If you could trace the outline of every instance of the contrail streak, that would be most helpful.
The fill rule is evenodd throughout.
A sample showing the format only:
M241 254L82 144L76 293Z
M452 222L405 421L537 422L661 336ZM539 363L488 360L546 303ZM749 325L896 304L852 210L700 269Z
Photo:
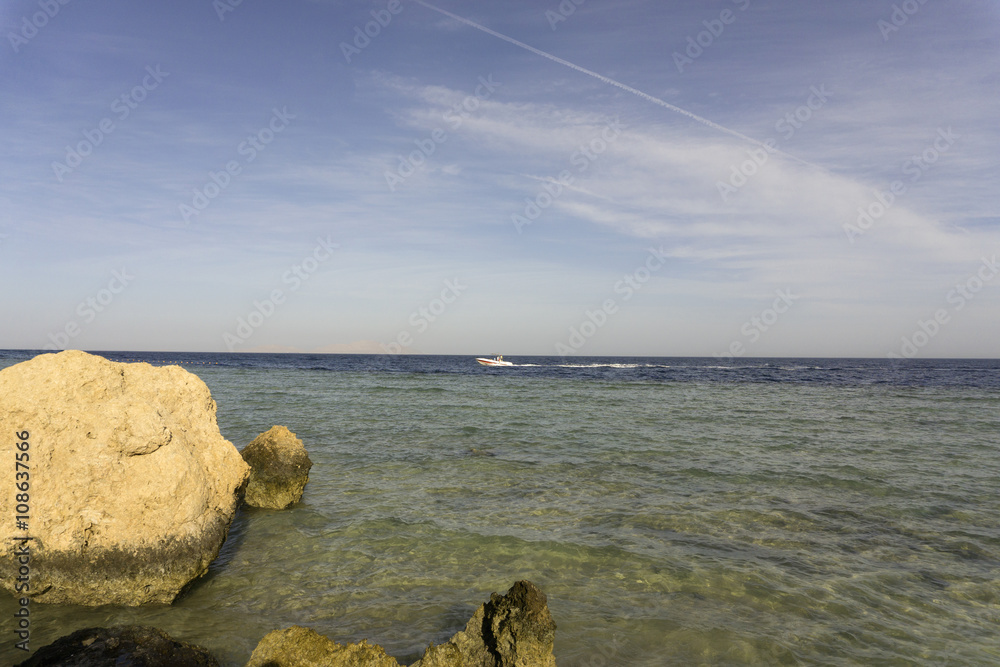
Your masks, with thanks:
M413 2L524 49L543 57L631 93L639 97L707 126L763 148L769 152L775 152L810 167L822 168L736 131L728 128L627 85L598 73L582 67L490 29L484 26L435 6L422 0L413 0Z

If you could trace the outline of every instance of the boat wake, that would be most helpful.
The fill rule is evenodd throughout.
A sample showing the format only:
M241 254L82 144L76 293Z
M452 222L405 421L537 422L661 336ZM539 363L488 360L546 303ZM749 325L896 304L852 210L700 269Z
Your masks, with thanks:
M540 367L583 368L615 368L624 369L647 368L672 368L677 367L672 365L652 364L626 363L594 363L590 364L514 364L514 366L525 367Z

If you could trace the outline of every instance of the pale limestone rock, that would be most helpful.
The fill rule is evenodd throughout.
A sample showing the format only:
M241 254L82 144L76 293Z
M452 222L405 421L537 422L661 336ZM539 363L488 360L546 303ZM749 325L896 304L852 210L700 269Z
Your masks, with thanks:
M275 509L284 509L301 499L312 463L301 440L285 426L275 426L258 436L242 450L241 455L251 468L251 474L246 487L245 502L252 507Z
M246 667L399 667L399 663L387 654L380 646L371 645L364 641L358 644L341 645L307 628L299 626L293 626L283 630L275 630L264 637L254 650Z
M216 419L216 406L204 381L180 367L117 363L76 350L43 355L0 371L0 457L13 463L17 432L29 432L30 514L27 532L15 526L14 493L0 493L0 544L11 545L14 537L31 536L30 594L36 602L133 605L171 602L187 583L205 573L221 547L236 509L237 493L250 472L235 447L221 436ZM13 591L17 567L12 550L5 547L0 558L0 583Z

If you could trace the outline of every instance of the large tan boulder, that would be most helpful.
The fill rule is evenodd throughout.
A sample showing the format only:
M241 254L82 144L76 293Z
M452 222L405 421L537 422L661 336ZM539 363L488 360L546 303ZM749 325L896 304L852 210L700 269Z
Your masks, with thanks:
M549 611L545 594L529 581L523 580L515 583L504 596L492 592L491 600L479 607L463 631L458 632L445 644L429 647L421 659L410 667L556 667L553 652L556 625Z
M365 640L358 644L341 645L317 633L311 629L299 626L293 626L283 630L276 630L265 636L254 650L246 667L399 667L399 662L386 654L382 647L368 644Z
M15 522L15 494L0 493L0 544L13 545L12 537L30 537L30 590L16 592L49 603L140 605L171 602L187 583L205 573L223 543L236 509L237 493L250 471L234 446L222 437L216 422L216 406L204 381L179 367L116 363L77 350L43 355L0 371L0 458L13 463L19 441L14 434L26 435L30 512L26 530ZM13 592L18 565L13 549L5 547L0 558L0 583Z
M259 435L241 451L241 455L251 468L251 474L245 490L245 502L252 507L275 509L284 509L301 499L312 463L301 440L285 426L274 426L267 431Z

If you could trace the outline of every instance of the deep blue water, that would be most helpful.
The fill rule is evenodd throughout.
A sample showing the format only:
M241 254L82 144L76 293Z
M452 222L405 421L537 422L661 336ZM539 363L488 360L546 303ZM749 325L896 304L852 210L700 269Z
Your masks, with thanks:
M734 359L651 357L572 357L542 356L506 357L516 366L504 368L487 368L475 363L472 356L413 355L281 354L163 352L93 352L114 361L145 361L155 365L178 364L194 370L199 366L214 365L227 368L275 369L313 371L447 374L507 374L515 377L618 381L742 383L769 382L839 386L888 385L898 386L953 387L1000 389L1000 360L966 359L902 359L738 358ZM0 364L30 358L39 352L18 351L0 351Z

